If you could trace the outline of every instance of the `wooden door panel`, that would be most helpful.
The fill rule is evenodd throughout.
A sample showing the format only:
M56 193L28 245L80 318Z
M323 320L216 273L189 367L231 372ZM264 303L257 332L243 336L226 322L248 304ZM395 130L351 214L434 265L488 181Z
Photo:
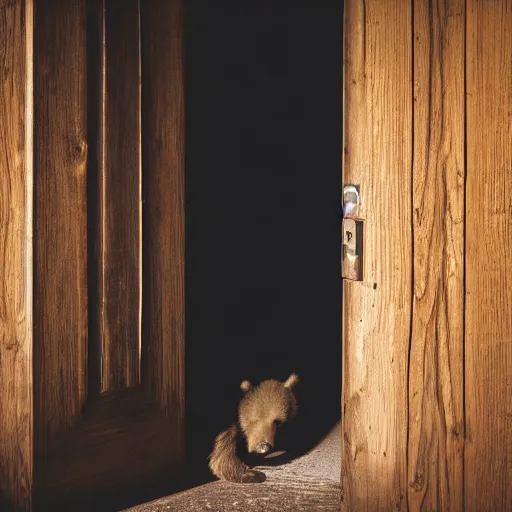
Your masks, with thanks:
M140 29L138 0L124 0L122 10L117 0L104 0L99 6L100 43L99 110L99 211L99 302L100 376L102 392L136 385L140 383L141 320L141 214L141 152Z
M467 439L464 457L465 481L465 504L467 512L512 510L512 194L512 31L512 2L508 0L490 2L483 0L467 0L467 77L467 125L466 246L466 321L465 384Z
M125 494L142 485L148 485L163 472L167 472L169 480L173 479L173 471L180 461L181 447L177 446L172 429L174 425L166 414L153 401L149 400L141 387L136 387L105 394L91 401L86 407L80 420L71 428L61 433L53 443L50 451L37 459L36 490L37 505L41 511L53 506L65 510L87 499L90 507L95 504L94 498L111 493Z
M344 182L361 185L361 217L364 221L364 282L343 281L343 323L342 474L342 510L407 510L407 501L404 490L406 480L407 390L408 345L410 332L411 272L410 250L411 246L411 160L412 86L411 65L412 51L411 28L412 13L410 4L397 0L383 2L350 0L345 2L344 64Z
M73 425L78 419L87 394L88 305L87 286L87 123L86 13L84 0L49 0L35 5L34 66L34 141L35 191L34 240L35 258L34 281L34 390L35 438L37 447L47 447L56 432Z
M53 0L38 4L35 19L37 52L35 74L37 90L35 101L37 194L35 227L37 235L36 268L36 339L35 364L36 394L36 454L35 493L38 508L65 507L96 493L127 490L176 469L183 458L184 384L184 338L183 99L181 3L174 0L144 2L144 26L150 36L142 53L139 1L120 2L109 0L64 2ZM141 96L142 63L146 65L144 108ZM142 353L152 355L144 360L144 372L141 377ZM142 116L146 118L144 142L141 128ZM144 182L146 205L141 202ZM142 315L146 326L142 337Z
M412 327L410 341L408 391L408 505L410 511L431 510L463 511L462 483L464 431L463 392L464 222L464 21L465 0L452 0L448 3L425 1L415 2L413 23L414 37L413 72L414 83L412 227L413 237L412 257L413 269Z
M170 0L165 2L150 0L141 3L143 95L142 123L144 136L143 141L143 284L143 378L155 400L170 414L175 425L173 432L182 433L184 418L184 336L185 332L184 313L184 272L185 250L184 224L184 141L183 9L181 0ZM184 441L176 438L177 445L182 446Z
M345 2L345 114L344 181L361 185L364 226L364 281L344 283L343 508L365 510L377 509L503 511L512 509L512 378L512 288L509 277L512 272L512 216L510 191L512 187L512 35L512 1L452 0L445 2L415 2L409 18L410 2Z
M32 226L33 173L32 164L33 123L32 96L33 0L13 2L9 0L0 0L0 201L0 510L30 511L32 497L32 438L33 432L32 409L32 342L33 338L32 319Z

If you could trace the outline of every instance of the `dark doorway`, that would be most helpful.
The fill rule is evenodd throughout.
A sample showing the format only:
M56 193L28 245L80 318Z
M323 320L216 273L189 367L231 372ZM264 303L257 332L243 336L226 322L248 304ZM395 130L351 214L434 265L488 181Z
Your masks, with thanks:
M341 187L342 101L342 2L333 2L330 7L287 8L274 1L272 9L251 3L210 7L205 0L186 2L185 18L186 128L186 370L187 460L194 469L201 468L201 478L210 479L206 461L216 434L235 419L240 383L244 378L256 382L271 377L284 379L294 371L302 378L297 389L302 413L294 431L300 438L303 451L313 446L340 420L341 364L340 193Z

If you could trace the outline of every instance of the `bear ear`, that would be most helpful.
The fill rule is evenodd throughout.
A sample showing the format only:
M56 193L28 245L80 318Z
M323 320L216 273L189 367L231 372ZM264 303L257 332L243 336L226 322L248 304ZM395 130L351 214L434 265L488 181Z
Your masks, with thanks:
M299 379L298 375L294 374L291 374L286 381L285 380L284 386L289 389L293 388L299 381Z
M245 392L249 391L253 387L249 380L244 380L240 385L241 390Z

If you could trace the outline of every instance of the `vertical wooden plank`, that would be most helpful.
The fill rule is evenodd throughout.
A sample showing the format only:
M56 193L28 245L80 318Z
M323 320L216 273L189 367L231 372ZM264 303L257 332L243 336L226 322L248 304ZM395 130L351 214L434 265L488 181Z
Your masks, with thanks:
M0 0L0 123L2 127L0 131L0 509L6 511L31 511L32 491L33 449L32 439L33 429L32 342L32 219L33 179L32 168L33 116L32 103L33 85L32 80L33 58L33 0L16 1Z
M467 73L466 77L467 99L466 262L466 310L465 355L466 375L465 386L467 443L465 451L465 510L479 512L512 510L512 30L512 1L467 0Z
M99 326L101 353L101 390L106 391L137 385L139 381L141 331L141 195L140 56L139 9L138 0L103 0L102 5L102 69L101 94L99 180L100 192L99 282L100 304Z
M143 300L143 381L157 401L169 414L174 423L177 446L183 448L184 394L184 136L183 27L182 0L147 0L141 4L143 100L143 250L144 281Z
M407 376L411 313L411 226L412 168L412 16L410 3L397 0L382 2L378 0L347 0L345 4L344 59L344 183L360 184L362 197L361 216L364 220L364 282L343 281L343 352L342 473L342 511L407 510Z
M430 510L463 511L463 457L464 429L463 406L464 238L464 116L465 0L433 1L414 2L414 127L413 168L413 309L409 375L408 501L410 511Z
M49 0L36 4L35 15L34 103L35 173L35 270L34 283L35 305L34 376L36 431L36 449L47 448L47 439L60 428L71 425L79 413L86 395L87 317L87 272L86 177L87 149L86 134L86 17L84 0Z

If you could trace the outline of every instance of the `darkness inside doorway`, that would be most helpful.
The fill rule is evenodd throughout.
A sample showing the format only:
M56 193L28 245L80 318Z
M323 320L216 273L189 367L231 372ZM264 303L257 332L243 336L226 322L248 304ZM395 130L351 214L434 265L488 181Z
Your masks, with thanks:
M313 447L340 419L341 373L340 193L341 185L342 110L342 2L323 3L323 7L289 8L275 1L272 8L257 6L252 2L240 3L235 7L218 3L213 7L204 0L185 1L186 197L186 368L187 461L195 483L211 480L206 461L216 434L235 419L240 383L244 378L256 382L270 377L285 379L292 371L300 374L299 395L301 415L294 429L303 450Z

